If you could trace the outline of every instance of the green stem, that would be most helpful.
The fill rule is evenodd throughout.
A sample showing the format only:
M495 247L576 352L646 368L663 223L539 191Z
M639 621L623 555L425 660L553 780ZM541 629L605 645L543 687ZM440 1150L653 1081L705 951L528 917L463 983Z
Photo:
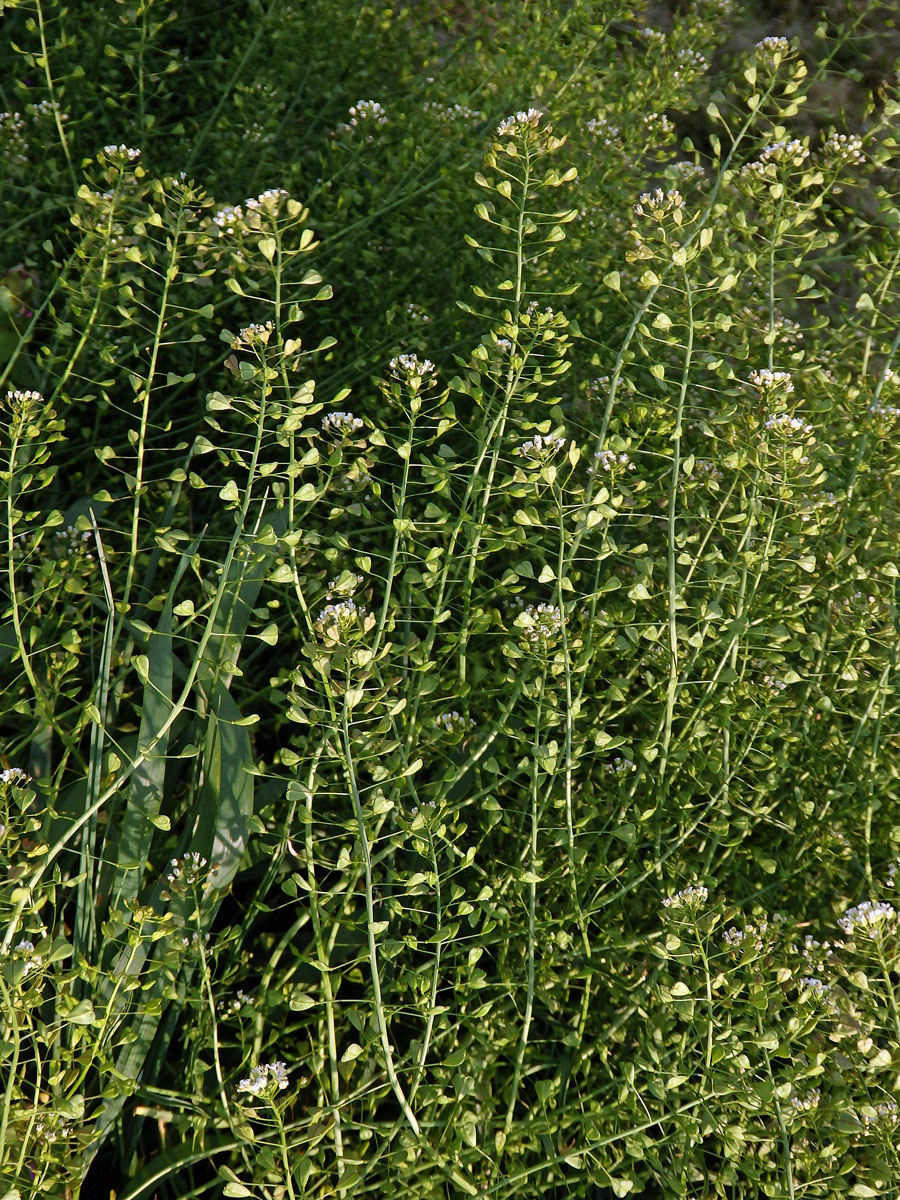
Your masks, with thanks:
M365 869L365 897L367 917L367 934L369 965L373 988L376 1024L380 1038L388 1077L395 1096L416 1137L420 1137L420 1127L404 1093L395 1069L380 984L375 926L373 886L372 859L355 769L349 731L349 711L345 689L344 702L341 717L341 737L344 763L351 795Z

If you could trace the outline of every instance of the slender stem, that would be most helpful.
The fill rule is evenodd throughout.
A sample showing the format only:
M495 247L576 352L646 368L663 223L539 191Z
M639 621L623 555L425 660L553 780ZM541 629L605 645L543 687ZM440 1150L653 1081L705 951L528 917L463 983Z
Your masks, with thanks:
M540 768L539 755L545 674L539 680L534 732L531 798L531 831L529 849L528 920L526 961L527 966L525 1006L521 1032L514 1067L510 1098L504 1125L504 1133L508 1136L512 1127L525 1053L530 1033L533 1011L535 984L535 930L538 853L538 785Z
M345 690L341 721L341 736L344 764L350 789L364 863L368 953L374 996L376 1024L381 1042L389 1081L399 1104L415 1135L420 1137L420 1128L396 1074L382 998L375 931L372 861L370 848L356 775L349 731L349 709ZM349 689L349 677L346 684Z
M41 48L41 60L48 89L55 123L60 142L66 159L74 193L78 191L78 181L67 140L63 126L59 103L55 98L55 88L50 66L49 53L46 37L42 0L36 0L36 8Z

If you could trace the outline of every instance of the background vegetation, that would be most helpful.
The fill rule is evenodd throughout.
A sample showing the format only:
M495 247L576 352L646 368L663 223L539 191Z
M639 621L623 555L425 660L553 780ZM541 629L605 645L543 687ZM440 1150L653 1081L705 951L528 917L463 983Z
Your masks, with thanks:
M0 1198L233 1196L586 1197L868 1197L900 1194L900 951L897 691L900 373L896 36L892 6L870 1L768 12L718 0L649 7L635 2L342 4L329 0L75 0L0 4L0 479L3 604L0 619Z

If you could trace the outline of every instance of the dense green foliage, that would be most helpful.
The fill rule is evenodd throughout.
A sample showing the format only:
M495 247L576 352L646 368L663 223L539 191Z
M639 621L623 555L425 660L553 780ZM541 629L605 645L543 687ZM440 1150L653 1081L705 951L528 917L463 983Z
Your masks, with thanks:
M900 539L900 217L895 76L864 93L856 66L891 22L876 2L826 10L808 39L741 38L748 15L728 0L697 0L654 15L638 0L468 5L206 0L8 0L0 9L0 549L0 1199L341 1196L747 1198L900 1196L900 829L897 738Z

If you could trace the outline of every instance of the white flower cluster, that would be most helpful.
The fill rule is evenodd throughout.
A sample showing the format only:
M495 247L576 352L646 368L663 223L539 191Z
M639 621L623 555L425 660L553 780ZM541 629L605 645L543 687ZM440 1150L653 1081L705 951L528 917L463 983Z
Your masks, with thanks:
M22 168L27 165L28 157L28 140L25 132L26 128L26 123L19 112L1 112L0 117L0 146L7 162L11 167Z
M200 949L208 944L210 940L210 935L207 931L202 937L196 930L191 935L182 937L182 945L184 949L191 950L196 953L200 951Z
M19 767L11 767L0 771L0 784L9 787L24 787L31 782L31 776Z
M212 218L212 224L218 228L218 236L233 235L245 219L246 213L258 211L276 212L283 199L287 198L289 194L284 188L271 188L264 191L257 196L246 199L243 204L227 205L217 211Z
M416 378L421 379L436 372L436 368L431 360L427 359L420 360L415 353L405 353L391 359L389 366L395 373L404 375L408 378Z
M226 206L216 212L212 219L213 224L219 229L219 236L234 234L237 226L244 218L244 213L241 204L232 206Z
M454 710L438 714L434 719L434 723L444 732L453 734L454 733L464 732L474 727L475 723L473 719L463 717L458 711Z
M814 431L813 427L798 417L783 412L769 415L765 422L766 430L774 433L778 436L787 438L796 435L803 437L811 437Z
M543 116L542 110L530 108L526 111L520 111L503 119L497 127L497 135L501 137L521 135L531 129L537 129Z
M650 27L644 27L636 31L637 35L649 45L659 49L665 47L667 40L666 34L660 30Z
M325 595L327 599L331 600L334 594L345 595L352 595L364 584L365 580L361 574L354 573L346 577L342 581L340 575L327 582Z
M859 1119L865 1129L878 1129L889 1132L895 1129L900 1123L900 1109L895 1101L891 1100L871 1106L872 1112L859 1112Z
M609 474L613 474L635 470L634 464L627 453L622 452L617 453L607 448L596 453L594 457L594 465ZM592 468L589 473L594 473Z
M198 852L189 852L180 860L174 857L170 863L170 868L166 876L169 883L182 885L187 887L195 886L201 882L204 868L208 865L206 859Z
M701 53L691 48L682 48L677 53L676 58L678 65L672 76L676 82L683 82L683 71L687 74L688 79L705 74L709 69L709 60Z
M430 323L431 318L427 311L420 305L414 302L410 302L405 305L405 310L407 314L413 321L420 322L424 324Z
M766 688L771 694L777 694L782 692L788 688L788 683L783 679L770 673L765 673L761 679L762 686Z
M322 430L342 438L348 438L363 428L364 422L349 412L343 411L336 411L326 415L322 421Z
M141 150L128 147L123 144L116 145L110 144L103 147L103 153L108 157L117 161L124 162L134 162L141 156Z
M25 975L29 974L40 969L43 964L43 957L34 953L35 948L33 942L27 939L23 939L14 948L14 952L23 959L25 960Z
M69 121L69 114L61 110L57 102L48 99L44 99L29 106L34 119L50 118L55 119L57 114L61 122L64 123Z
M789 40L781 36L767 36L758 42L755 47L759 58L768 63L773 64L791 52L791 46Z
M389 121L386 111L378 101L372 100L358 100L349 110L349 120L338 126L339 132L348 132L359 127L364 124L368 126L383 125Z
M809 966L816 964L816 968L825 964L827 960L833 956L834 949L829 941L820 942L811 935L804 935L802 951L804 959Z
M517 455L539 463L546 463L565 447L566 439L559 437L535 435L533 438L521 444L516 451Z
M660 221L669 214L684 207L684 200L680 193L674 189L664 192L661 188L657 188L652 192L643 193L633 208L635 215L641 217L648 216Z
M594 138L605 146L611 148L619 144L621 140L621 132L619 127L603 116L588 120L586 127L588 131Z
M800 979L800 987L801 993L806 995L810 999L817 1001L822 1001L830 994L830 986L816 976L809 976Z
M273 139L273 135L269 132L257 121L253 121L244 131L244 139L249 142L259 145L268 145Z
M538 300L532 300L527 305L524 311L525 315L530 318L539 315L539 311L540 305ZM552 306L546 306L542 312L546 317L553 318L555 314Z
M469 121L475 121L483 118L483 114L458 103L450 105L443 105L437 102L427 101L423 106L423 111L436 117L447 124L458 119Z
M826 155L836 158L846 163L858 165L865 161L862 140L859 135L854 134L850 135L833 133L826 140L823 145L823 150Z
M702 164L696 163L690 160L678 160L666 170L676 176L683 186L702 183L706 181L706 171Z
M27 407L31 405L43 403L43 396L39 391L33 390L17 390L7 391L6 400L7 404L11 407Z
M251 346L257 344L266 345L275 327L271 320L264 323L252 323L248 326L240 330L238 335L233 339L231 345L233 349L239 349L243 346Z
M821 1093L819 1089L812 1089L803 1096L795 1095L791 1097L790 1103L796 1112L808 1112L814 1110L819 1106L821 1098Z
M345 633L358 626L365 611L363 607L357 605L352 598L347 599L325 606L321 611L317 619L317 624L326 635L339 639Z
M238 990L235 996L230 999L218 1001L217 1010L222 1014L226 1016L236 1014L246 1008L252 1008L255 1004L255 998L242 990Z
M798 138L786 141L779 141L768 144L761 152L759 158L759 162L781 162L790 161L796 164L806 159L809 154L809 149Z
M541 648L546 648L551 641L559 634L562 626L562 615L560 610L557 606L544 603L536 605L529 605L522 611L527 621L522 630L524 638L532 645Z
M721 470L714 461L706 459L698 459L695 462L692 474L699 479L704 479L710 481L720 481L723 477Z
M252 1067L247 1078L241 1079L237 1087L237 1093L246 1093L257 1097L267 1093L274 1094L275 1091L286 1089L290 1084L285 1062L278 1061L269 1064L262 1064Z
M692 911L701 907L708 898L708 890L704 884L691 884L680 891L663 899L663 907L668 910L688 909Z
M794 390L793 380L788 372L766 368L750 371L749 378L750 384L761 391L772 391L777 389L781 390L786 394L791 394Z
M71 1137L74 1131L73 1125L55 1112L48 1112L37 1117L32 1128L32 1135L46 1144L53 1144L59 1140Z
M897 926L898 913L891 904L884 902L863 901L858 905L851 907L838 921L839 926L849 936L861 935L872 939Z
M643 116L643 123L645 131L649 139L657 139L671 134L675 131L675 126L672 120L664 114L653 112Z
M634 773L637 769L636 764L630 759L621 756L617 756L610 761L604 764L604 771L609 775L619 777L625 776Z
M765 921L761 921L758 927L750 922L744 928L731 927L724 932L723 939L728 948L736 952L742 952L746 947L750 946L758 952L762 951L764 944L764 937L769 924Z
M263 208L266 209L272 209L277 208L281 200L287 198L289 195L288 191L282 188L271 188L265 190L256 197L245 200L245 208L250 211Z
M879 403L872 403L869 407L869 413L875 418L887 424L893 424L900 416L900 408L892 405L886 405Z

